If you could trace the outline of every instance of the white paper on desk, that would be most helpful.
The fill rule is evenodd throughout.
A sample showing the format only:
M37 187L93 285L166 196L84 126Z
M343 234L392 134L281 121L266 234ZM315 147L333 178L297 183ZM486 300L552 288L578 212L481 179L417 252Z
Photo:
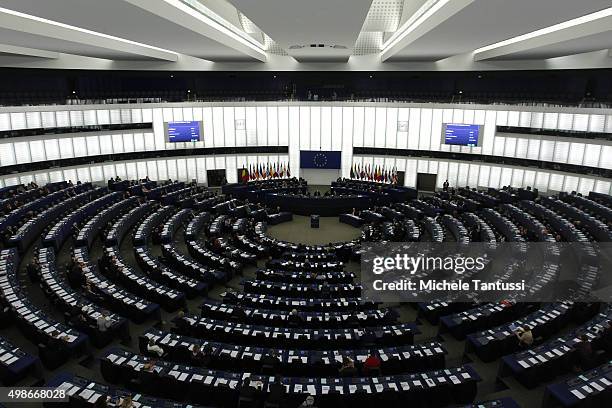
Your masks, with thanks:
M73 396L76 392L80 390L80 387L78 386L72 386L72 388L71 389L67 391L67 393L69 396Z
M311 395L316 395L316 389L314 385L310 384L308 385L307 386L307 392Z
M102 397L102 395L97 393L92 394L87 400L87 401L91 403L95 403L98 399Z
M608 386L612 385L612 381L611 383L607 378L601 378L600 380L607 386Z
M594 390L587 385L581 387L582 389L583 390L588 393L592 393L593 391Z
M603 391L604 389L604 388L595 382L594 381L589 383L589 385L595 389L595 390L599 391Z
M455 375L449 377L453 384L460 384L461 382Z
M95 392L89 389L85 389L78 395L81 397L86 400L88 400L94 393Z
M584 399L585 397L580 391L576 390L572 390L571 393L576 396L576 397L580 399Z
M179 381L183 381L187 378L189 374L187 373L181 373L179 377L178 378Z
M328 386L322 386L322 394L325 395L329 393L330 387Z

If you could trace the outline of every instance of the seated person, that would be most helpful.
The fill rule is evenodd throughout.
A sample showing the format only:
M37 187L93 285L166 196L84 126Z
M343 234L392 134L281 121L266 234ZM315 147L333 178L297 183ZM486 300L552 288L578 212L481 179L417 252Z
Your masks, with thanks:
M231 318L236 320L241 321L245 320L247 317L246 313L243 308L239 306L235 306L232 313Z
M118 407L121 408L132 408L136 406L133 404L132 397L128 395L120 399L120 401Z
M71 318L69 322L69 325L80 331L85 331L88 327L88 323L85 315L81 312L74 314Z
M579 337L580 341L574 347L576 351L576 355L575 366L576 371L583 371L591 369L597 365L595 355L593 351L592 346L587 336L583 334Z
M380 358L375 351L371 351L369 355L364 362L364 374L375 373L377 374L381 372L380 371L381 363L382 363Z
M158 357L162 357L164 354L164 350L158 345L157 345L153 339L149 339L148 345L147 346L147 350L149 353L153 353L157 355Z
M269 372L276 372L276 369L280 363L280 361L276 354L274 350L271 350L268 354L264 355L261 360L262 365L262 369L263 369Z
M211 358L212 349L210 345L206 344L201 347L198 345L194 345L191 354L191 359L194 363L194 365L199 366L205 367L210 364Z
M519 327L515 333L519 341L519 347L524 348L529 348L533 343L533 335L530 329L528 328Z
M269 384L268 389L268 395L266 401L268 404L281 406L285 392L285 389L280 381L278 376L275 376L273 382Z
M252 383L250 377L246 377L240 387L239 394L239 399L245 401L254 402L259 399L259 391Z
M54 330L51 334L51 336L47 344L48 349L53 351L53 352L58 354L63 355L67 353L67 342L68 338L66 335L62 335L58 330Z
M288 317L288 322L291 326L298 327L304 322L296 309L292 309Z
M339 370L339 374L344 377L356 376L354 375L358 374L353 361L350 357L346 356L343 356L342 360L342 364Z
M98 317L96 322L98 330L101 332L105 332L111 327L112 323L109 317L107 312L102 312Z

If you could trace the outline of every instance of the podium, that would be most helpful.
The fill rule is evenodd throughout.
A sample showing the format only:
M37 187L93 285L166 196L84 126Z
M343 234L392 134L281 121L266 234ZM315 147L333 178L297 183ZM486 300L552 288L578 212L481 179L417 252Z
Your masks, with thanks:
M311 215L311 228L319 228L319 215Z

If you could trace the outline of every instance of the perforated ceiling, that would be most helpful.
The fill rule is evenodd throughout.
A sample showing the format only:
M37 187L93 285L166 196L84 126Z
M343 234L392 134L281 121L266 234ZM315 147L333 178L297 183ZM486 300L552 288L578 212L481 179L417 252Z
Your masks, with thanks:
M401 20L404 0L374 0L364 22L364 24L354 47L354 55L365 55L381 52L385 32L386 33L391 33L397 30Z

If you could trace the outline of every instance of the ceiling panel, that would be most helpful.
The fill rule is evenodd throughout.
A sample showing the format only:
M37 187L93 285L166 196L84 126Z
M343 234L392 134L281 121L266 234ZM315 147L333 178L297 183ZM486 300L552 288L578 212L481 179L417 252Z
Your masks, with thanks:
M233 4L260 28L264 32L277 42L282 48L287 49L293 45L319 44L332 45L342 45L352 50L373 0L310 0L304 1L272 0L229 0Z
M0 43L50 51L57 51L70 54L74 54L98 58L122 60L143 60L150 59L145 57L109 49L101 48L86 44L75 43L71 42L44 37L27 33L0 28Z
M565 21L606 8L610 6L610 0L510 0L476 0L476 1L415 41L390 59L395 61L410 60L437 60L458 54L466 53L487 45Z
M219 43L206 38L122 0L0 0L0 6L32 15L107 34L201 58L215 60L251 60L251 58Z
M556 44L507 55L498 59L542 59L595 51L612 48L612 31L606 32Z

